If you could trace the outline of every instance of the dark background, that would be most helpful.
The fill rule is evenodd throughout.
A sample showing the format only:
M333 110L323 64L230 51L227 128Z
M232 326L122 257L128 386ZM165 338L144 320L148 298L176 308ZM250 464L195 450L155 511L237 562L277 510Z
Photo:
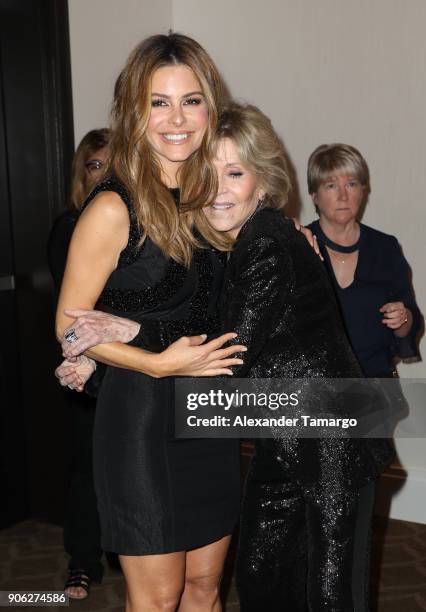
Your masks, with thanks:
M72 157L74 151L68 19L68 9L66 0L0 0L0 416L0 478L3 502L0 506L0 528L29 517L61 523L64 505L66 449L65 404L64 396L52 373L61 358L54 335L55 299L46 260L46 247L49 231L56 216L66 206Z

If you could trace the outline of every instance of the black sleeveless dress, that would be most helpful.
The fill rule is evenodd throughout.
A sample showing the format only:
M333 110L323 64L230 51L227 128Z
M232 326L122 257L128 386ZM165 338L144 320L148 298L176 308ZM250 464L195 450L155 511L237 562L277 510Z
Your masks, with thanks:
M146 555L188 550L209 544L232 532L239 514L239 444L237 440L174 439L174 378L155 379L140 373L107 366L98 396L94 436L94 475L101 526L103 549L125 555ZM129 209L130 225L128 245L121 254L117 268L111 275L100 298L102 305L111 312L141 322L141 331L131 343L157 353L182 336L217 332L219 327L216 306L222 284L223 258L211 248L195 252L190 269L166 258L155 244L147 239L142 247L138 248L139 232L132 203L121 185L112 179L100 184L91 194L89 201L100 191L113 191L119 194Z

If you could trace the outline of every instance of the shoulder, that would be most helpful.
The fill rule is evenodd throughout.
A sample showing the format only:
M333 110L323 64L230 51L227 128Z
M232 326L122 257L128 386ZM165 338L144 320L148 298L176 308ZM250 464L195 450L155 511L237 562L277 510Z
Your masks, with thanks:
M360 248L368 253L378 255L379 253L381 258L390 259L397 262L401 259L402 255L401 247L396 237L365 225L361 224L362 235Z
M287 238L298 233L295 229L294 224L291 220L285 217L282 211L270 208L267 208L257 211L254 216L243 227L240 234L239 241L244 242L252 241L257 239L268 238L271 242L281 243L283 238Z
M127 210L127 215L131 221L135 220L134 206L127 190L117 179L112 177L106 179L96 185L87 198L83 206L82 213L89 207L94 208L93 204L96 204L96 208L103 207L111 214L122 214Z
M292 222L284 217L281 212L270 209L265 209L257 212L253 218L243 227L235 245L231 259L238 268L249 268L253 271L257 268L269 268L282 271L286 268L283 263L288 264L289 253L287 237L293 232L297 233Z
M98 193L88 202L80 216L74 232L71 244L76 248L80 248L84 244L86 249L96 251L105 250L106 245L110 251L122 252L125 248L129 241L130 227L128 210L120 195L115 192L105 190Z
M128 229L129 223L133 225L134 217L134 213L130 198L122 185L115 179L110 178L103 181L96 186L89 195L83 206L80 219L85 223L89 223L96 224L98 228L109 228L113 230Z
M393 247L397 246L399 244L397 238L394 236L383 232L366 225L360 224L364 239L370 243L375 243L378 245Z
M100 217L104 218L106 222L128 222L129 218L127 206L118 193L104 190L95 195L87 204L82 212L81 217L83 218L88 215Z

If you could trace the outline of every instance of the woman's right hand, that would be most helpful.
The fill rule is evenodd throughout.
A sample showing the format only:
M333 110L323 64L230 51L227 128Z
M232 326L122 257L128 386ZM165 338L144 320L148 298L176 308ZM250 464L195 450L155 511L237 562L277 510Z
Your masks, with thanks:
M69 360L83 353L89 349L100 344L115 342L119 342L126 343L132 340L139 332L140 328L140 324L127 318L119 317L102 311L77 309L65 309L64 314L69 317L75 319L73 323L64 333L64 338L62 342L62 346L63 356ZM67 333L73 332L75 340L71 343L66 338Z
M242 345L234 345L223 348L226 343L236 338L237 334L233 333L227 333L206 343L206 335L183 337L171 344L166 350L156 355L156 369L159 377L172 376L188 376L205 377L216 376L226 374L231 376L234 372L229 368L234 365L241 365L243 360L234 356L238 353L244 352L248 349Z

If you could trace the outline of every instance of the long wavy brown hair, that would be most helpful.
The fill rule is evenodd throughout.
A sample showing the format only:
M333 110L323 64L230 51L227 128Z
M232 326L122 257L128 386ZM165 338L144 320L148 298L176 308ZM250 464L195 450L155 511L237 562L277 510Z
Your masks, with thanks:
M211 157L210 144L222 106L228 99L222 80L214 63L207 53L195 40L176 32L168 35L155 35L141 42L131 54L115 85L112 113L113 131L111 142L111 159L109 172L115 175L128 191L133 200L138 221L143 232L141 243L148 237L161 248L164 254L180 263L189 265L194 249L204 246L193 234L193 210L199 207L200 203L208 201L216 191L217 179L209 161ZM151 111L151 85L154 72L160 68L168 65L185 65L192 70L199 83L205 98L208 110L208 125L200 147L181 166L178 175L178 180L181 190L181 204L178 210L172 196L162 181L160 164L145 137Z
M110 130L106 128L90 130L82 139L77 148L73 158L70 203L70 207L78 211L80 211L88 195L93 187L93 183L88 180L88 174L86 168L86 163L93 154L109 145L110 136Z

